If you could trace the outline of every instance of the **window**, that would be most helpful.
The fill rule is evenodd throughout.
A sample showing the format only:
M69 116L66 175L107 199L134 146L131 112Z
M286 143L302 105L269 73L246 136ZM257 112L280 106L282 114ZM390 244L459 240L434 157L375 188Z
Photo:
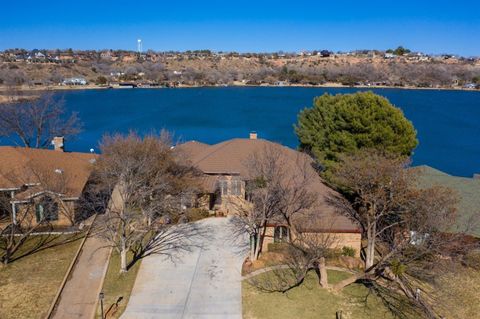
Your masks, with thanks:
M238 180L232 180L231 183L231 194L234 195L241 195L242 185L242 181Z
M53 200L52 198L48 197L44 197L40 202L35 205L35 207L36 219L37 223L45 221L54 221L58 220L58 203Z
M10 198L7 193L1 192L0 193L0 219L4 217L9 216L10 214L11 209Z
M286 226L276 226L274 232L274 242L276 243L280 242L284 242L288 241L289 238L288 229Z
M228 181L224 180L222 180L218 182L218 187L221 195L223 196L228 195Z

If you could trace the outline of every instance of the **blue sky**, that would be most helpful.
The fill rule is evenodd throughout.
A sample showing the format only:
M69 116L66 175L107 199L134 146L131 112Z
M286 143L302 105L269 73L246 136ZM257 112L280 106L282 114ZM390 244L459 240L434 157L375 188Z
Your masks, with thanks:
M325 49L346 51L356 49L385 49L402 45L415 50L430 53L450 53L468 56L480 54L480 1L393 1L389 0L379 1L291 1L234 1L123 1L86 0L78 1L6 1L0 5L0 49L19 47L30 49L36 48L119 49L135 49L137 37L143 39L144 49L171 50L206 49L243 52L290 51Z

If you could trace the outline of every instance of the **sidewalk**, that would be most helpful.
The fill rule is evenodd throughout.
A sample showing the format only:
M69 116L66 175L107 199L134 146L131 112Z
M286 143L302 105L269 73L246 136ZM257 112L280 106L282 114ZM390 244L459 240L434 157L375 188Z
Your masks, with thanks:
M77 262L72 271L71 276L66 283L53 314L52 318L64 319L65 318L86 318L91 319L94 313L99 291L100 291L103 277L109 256L109 249L105 247L106 245L104 240L94 235L90 235L86 240Z

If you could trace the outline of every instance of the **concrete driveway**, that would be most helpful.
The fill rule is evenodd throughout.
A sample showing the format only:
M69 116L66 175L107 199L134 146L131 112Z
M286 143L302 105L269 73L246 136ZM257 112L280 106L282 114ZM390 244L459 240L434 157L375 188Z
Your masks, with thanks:
M202 246L177 256L179 260L173 262L165 257L156 255L148 257L143 260L126 310L121 318L242 318L241 275L241 266L245 256L246 241L244 239L232 238L232 230L229 218L210 218L195 223L202 234L195 237L194 241Z

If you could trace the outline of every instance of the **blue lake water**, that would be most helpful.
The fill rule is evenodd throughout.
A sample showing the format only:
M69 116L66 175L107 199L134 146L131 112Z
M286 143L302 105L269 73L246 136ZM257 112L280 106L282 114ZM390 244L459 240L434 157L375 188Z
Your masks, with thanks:
M298 112L303 108L311 106L313 98L327 92L334 94L354 92L360 90L353 88L243 87L225 87L221 88L155 89L93 90L71 91L57 93L64 96L67 109L78 112L81 119L84 123L84 130L75 140L67 142L68 150L87 151L92 147L97 149L98 142L104 133L125 132L132 129L141 133L164 128L174 132L177 138L184 141L192 139L208 143L214 143L237 137L248 137L249 131L257 131L260 137L275 141L291 147L296 147L298 143L293 128ZM417 129L420 143L413 157L414 165L426 164L455 175L470 176L474 173L480 173L480 92L428 90L375 89L373 91L386 97L397 106L401 108Z

